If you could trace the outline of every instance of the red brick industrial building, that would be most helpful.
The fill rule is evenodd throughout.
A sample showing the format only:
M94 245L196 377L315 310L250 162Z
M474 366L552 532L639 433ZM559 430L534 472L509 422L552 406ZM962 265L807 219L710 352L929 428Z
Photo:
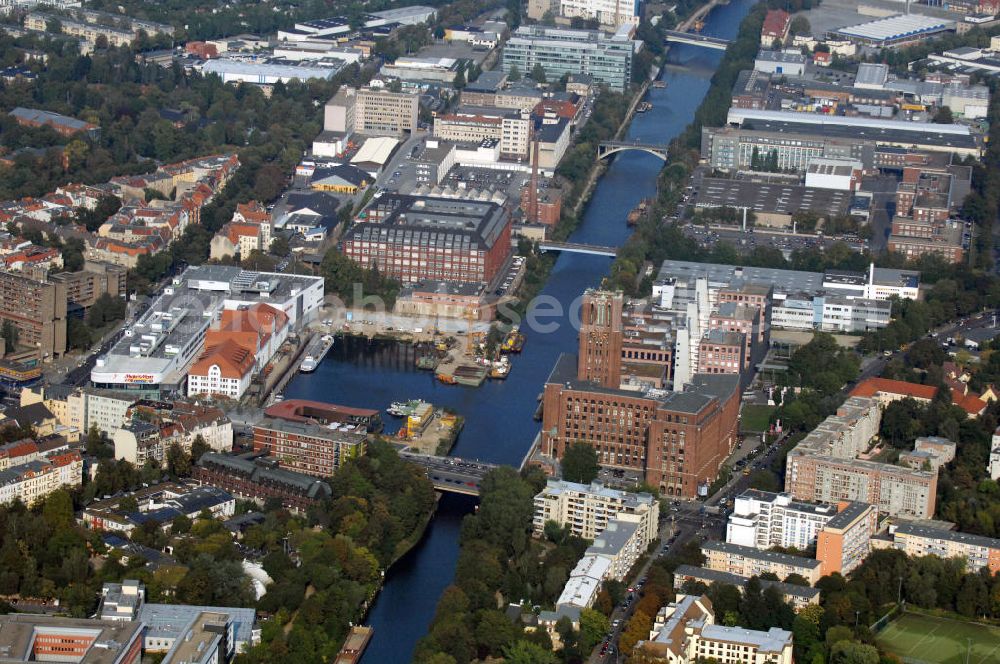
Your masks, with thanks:
M511 219L508 211L495 203L456 199L449 199L387 194L375 199L359 216L358 222L346 235L343 242L343 253L366 268L376 263L381 273L407 283L434 280L474 283L490 283L506 263L511 252Z

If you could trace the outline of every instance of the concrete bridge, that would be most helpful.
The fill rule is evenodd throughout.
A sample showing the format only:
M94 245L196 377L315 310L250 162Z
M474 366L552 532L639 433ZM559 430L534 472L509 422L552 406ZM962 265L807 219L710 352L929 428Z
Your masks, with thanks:
M598 147L598 159L603 159L619 152L631 150L636 150L645 152L653 155L664 161L668 159L668 145L636 142L608 141L602 141Z
M729 40L692 33L673 31L665 31L665 41L668 43L679 43L702 47L717 50L725 51L728 46L731 42Z
M479 496L481 480L498 465L484 462L466 460L456 457L444 457L406 452L401 452L400 457L423 468L437 491L475 496Z
M618 248L604 246L576 243L549 241L543 241L538 244L540 251L558 251L582 254L606 256L614 258L617 254Z

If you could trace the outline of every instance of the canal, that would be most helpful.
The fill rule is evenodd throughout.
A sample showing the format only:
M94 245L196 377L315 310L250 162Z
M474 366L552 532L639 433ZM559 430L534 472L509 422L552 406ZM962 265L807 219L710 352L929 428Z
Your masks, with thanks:
M338 343L314 373L298 375L284 391L286 398L307 398L354 406L385 408L393 401L417 398L453 409L467 418L453 455L519 466L540 427L532 418L543 384L560 352L575 352L576 330L569 321L571 305L587 287L597 286L611 264L607 257L567 254L558 258L541 298L551 303L561 303L561 312L544 303L535 308L537 325L521 324L527 338L523 353L513 357L513 370L506 381L489 381L478 389L442 385L430 373L416 370L411 347L353 339ZM362 661L366 664L409 661L416 642L427 632L439 596L453 578L462 518L474 508L474 500L445 494L421 543L389 571L385 585L368 617L375 634ZM651 88L647 98L653 105L652 110L635 116L626 138L666 144L686 127L707 91L710 78L722 55L719 51L682 45L673 47L662 76L667 88ZM639 151L619 154L596 187L581 224L569 241L609 246L621 245L629 234L624 217L641 199L655 195L656 178L663 164L658 158ZM754 0L734 0L717 8L707 17L704 34L732 39Z

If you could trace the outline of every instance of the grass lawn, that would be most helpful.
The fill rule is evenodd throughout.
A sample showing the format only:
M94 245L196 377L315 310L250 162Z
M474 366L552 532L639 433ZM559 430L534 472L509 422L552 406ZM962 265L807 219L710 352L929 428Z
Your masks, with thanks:
M907 662L925 662L929 664L962 664L966 663L967 639L971 639L971 652L968 658L969 664L983 664L1000 661L1000 627L969 623L942 617L933 617L906 613L886 626L876 637L877 642L888 651L898 655Z
M763 405L745 405L742 410L742 415L741 430L749 432L758 432L762 433L767 431L769 427L769 417L776 407Z

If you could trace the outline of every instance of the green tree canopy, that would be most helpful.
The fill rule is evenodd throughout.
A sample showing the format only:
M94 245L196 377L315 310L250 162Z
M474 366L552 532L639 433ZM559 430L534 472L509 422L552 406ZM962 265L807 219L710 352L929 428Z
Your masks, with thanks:
M578 441L567 446L561 461L562 477L568 481L588 484L598 476L599 469L597 453L592 445L586 442Z

